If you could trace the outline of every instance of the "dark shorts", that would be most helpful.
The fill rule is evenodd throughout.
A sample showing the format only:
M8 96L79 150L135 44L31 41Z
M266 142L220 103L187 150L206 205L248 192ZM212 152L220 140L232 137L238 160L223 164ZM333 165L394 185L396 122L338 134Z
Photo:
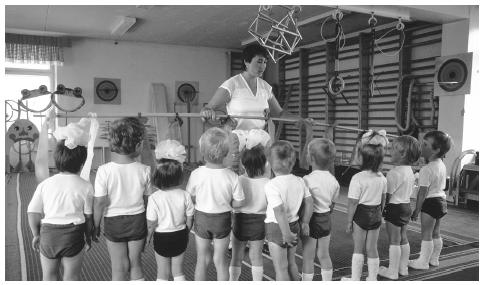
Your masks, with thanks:
M431 198L426 198L423 203L421 211L422 212L426 213L435 219L439 219L443 217L443 216L447 214L447 204L446 200L441 197L435 197Z
M241 241L250 241L263 240L265 237L265 226L264 222L265 216L264 214L253 214L239 213L235 213L234 216L233 229L233 233L236 238Z
M124 215L104 218L104 234L107 239L112 242L126 242L140 240L146 238L147 234L147 228L146 215L144 211L143 213L132 215Z
M358 204L354 216L353 221L360 227L364 230L374 230L380 227L382 220L382 215L381 206L377 205L371 206L362 204Z
M174 257L179 255L183 253L186 249L188 244L189 236L189 231L186 227L185 229L173 232L154 232L154 249L156 253L164 257Z
M276 244L281 247L285 248L288 246L287 243L284 243L282 233L280 227L277 223L265 223L265 226L266 238L268 242L272 242ZM298 235L299 237L300 227L298 221L294 221L296 222L289 223L290 231Z
M230 234L231 230L231 212L218 213L214 214L201 212L202 211L195 210L194 219L194 231L196 235L204 239L222 239L226 237Z
M85 231L85 223L77 225L71 224L62 225L50 224L42 224L40 231L40 251L43 256L50 259L58 259L64 257L73 257L80 253L84 247L85 243L84 235Z
M401 227L408 224L409 223L412 212L410 205L410 203L405 203L395 204L389 203L388 205L387 203L383 212L383 216L386 221L391 223L396 226Z
M330 235L331 227L331 217L330 212L324 213L316 213L314 212L311 218L309 223L310 233L310 237L316 239L318 239Z

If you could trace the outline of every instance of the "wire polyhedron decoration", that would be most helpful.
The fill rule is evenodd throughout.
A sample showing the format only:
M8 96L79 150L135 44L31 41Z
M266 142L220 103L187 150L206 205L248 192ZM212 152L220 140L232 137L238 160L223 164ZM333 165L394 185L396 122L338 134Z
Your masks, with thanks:
M296 46L302 38L297 26L297 15L301 10L300 6L277 6L283 8L282 15L276 15L271 5L260 5L257 16L250 26L248 31L260 44L266 48L273 61L276 62L284 56L292 54Z

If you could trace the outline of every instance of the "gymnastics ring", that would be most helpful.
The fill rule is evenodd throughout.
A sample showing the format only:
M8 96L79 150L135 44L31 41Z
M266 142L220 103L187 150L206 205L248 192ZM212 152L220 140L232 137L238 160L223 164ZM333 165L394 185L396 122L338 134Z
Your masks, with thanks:
M395 28L397 29L395 30L402 31L405 27L405 26L401 19L402 18L399 18L399 22L397 23Z
M60 110L64 112L74 112L80 109L85 103L85 99L82 95L82 89L79 87L75 87L74 89L66 88L64 85L60 84L57 87L57 91L53 92L51 95L51 100L52 104L58 108ZM73 96L73 97L82 99L82 101L79 106L73 109L69 110L65 109L58 104L55 100L55 96L56 94L69 96Z
M338 9L332 14L332 18L336 21L340 22L342 20L343 16L343 12L339 9Z
M368 20L368 22L369 26L374 27L372 26L376 26L378 21L377 22L377 18L374 17L374 13L371 13L371 17ZM373 22L374 24L371 23Z
M345 87L345 83L342 77L338 75L334 75L329 81L328 86L329 93L330 93L333 95L338 95L343 91ZM334 90L333 86L335 84L338 83L341 85L339 89L338 87L338 90Z

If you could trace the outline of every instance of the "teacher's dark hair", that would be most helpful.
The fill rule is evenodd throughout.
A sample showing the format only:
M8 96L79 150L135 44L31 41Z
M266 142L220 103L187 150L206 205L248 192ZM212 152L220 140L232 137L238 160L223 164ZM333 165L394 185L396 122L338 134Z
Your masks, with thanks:
M242 53L242 57L244 62L250 63L254 57L258 55L262 56L268 60L269 55L267 51L264 47L259 44L252 44L245 47ZM246 67L243 63L243 69L246 70Z

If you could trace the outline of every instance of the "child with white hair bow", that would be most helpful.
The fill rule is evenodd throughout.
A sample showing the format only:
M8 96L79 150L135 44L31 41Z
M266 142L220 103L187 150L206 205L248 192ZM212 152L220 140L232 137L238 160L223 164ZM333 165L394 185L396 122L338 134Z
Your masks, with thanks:
M27 209L29 225L33 235L32 248L39 253L42 266L43 280L56 280L60 265L63 264L63 280L79 280L84 253L83 249L86 244L86 251L90 249L93 211L93 188L89 180L90 165L93 154L93 146L97 132L98 124L95 118L88 119L84 118L77 123L72 123L64 127L59 127L54 133L57 143L54 153L54 161L59 173L49 177L48 160L48 127L54 117L54 111L50 110L46 120L42 127L36 162L36 176L39 183Z
M246 173L238 177L245 194L245 201L243 206L234 209L232 245L232 257L229 269L230 277L230 281L237 281L241 273L241 265L244 255L246 245L249 244L249 253L251 264L251 268L253 281L262 281L263 275L263 261L262 252L265 236L265 226L264 222L267 205L264 189L265 185L269 180L270 174L270 169L267 162L266 149L270 147L271 143L270 137L268 133L259 129L253 129L249 131L239 130L232 131L238 136L239 146L239 150L241 154L241 162Z
M149 196L146 214L148 230L146 245L149 245L154 232L154 247L157 265L157 280L167 281L170 275L173 276L174 281L184 281L183 264L184 253L187 247L190 230L193 224L194 206L189 193L182 189L183 179L183 164L186 154L185 147L175 140L168 139L158 143L155 150L155 154L157 165L152 178L153 190L153 194Z

